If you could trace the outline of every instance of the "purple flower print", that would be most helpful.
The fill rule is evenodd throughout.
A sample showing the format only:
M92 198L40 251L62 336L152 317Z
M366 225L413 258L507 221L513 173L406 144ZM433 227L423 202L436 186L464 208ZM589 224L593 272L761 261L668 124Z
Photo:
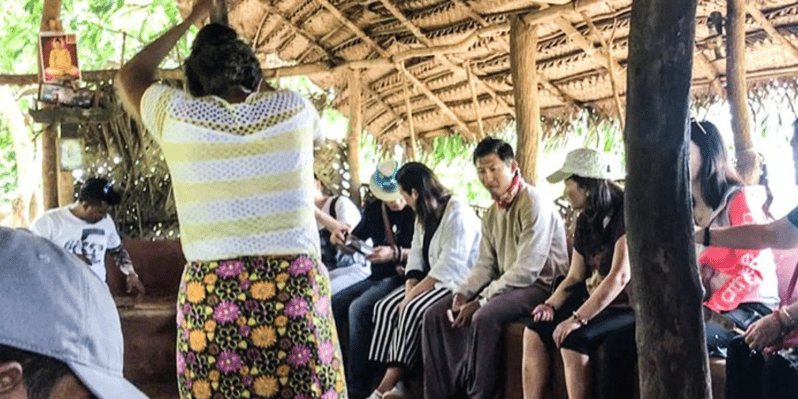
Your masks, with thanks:
M181 307L182 312L186 314L190 314L192 311L192 307L190 303L184 303Z
M296 275L305 274L312 270L313 265L312 261L308 258L304 257L300 257L292 261L288 269L288 273L292 275Z
M321 317L325 317L328 315L329 309L329 299L325 296L321 296L316 302L316 310Z
M310 349L300 345L297 345L292 348L288 356L289 363L295 367L303 366L309 362L311 353Z
M255 348L249 348L247 351L247 356L250 360L255 361L260 360L261 356L261 353L259 349Z
M243 262L239 261L225 261L218 266L216 270L216 274L223 278L228 278L237 276L243 271L244 267Z
M259 305L257 301L253 300L247 300L244 305L246 310L250 312L254 312L258 310L259 309Z
M241 359L235 352L231 351L223 351L219 356L217 362L217 367L221 372L225 374L229 374L236 371L241 367L242 363Z
M338 397L338 393L333 389L328 389L321 397L321 399L337 399Z
M310 396L305 394L300 393L295 396L294 395L294 399L311 399L311 397Z
M240 329L239 334L244 337L248 337L250 333L251 329L251 327L244 325L245 326L241 326Z
M188 352L186 356L186 361L190 364L194 364L196 361L196 355L192 352Z
M246 290L250 287L251 283L251 281L247 279L244 280L240 282L240 287L242 290Z
M251 386L253 382L253 378L251 375L247 374L242 377L242 382L244 386Z
M185 357L182 353L178 352L177 355L176 359L177 371L178 374L183 374L186 370L186 361Z
M183 329L182 331L183 335L183 339L186 341L190 340L189 339L190 333L188 329Z
M323 341L319 346L319 359L322 363L327 364L331 363L334 357L335 351L335 347L331 341Z
M289 317L296 318L302 317L307 313L308 309L308 305L306 301L298 297L294 297L296 298L291 299L285 309L286 313Z
M218 323L225 324L236 320L239 314L239 310L237 306L233 303L229 301L224 301L216 306L214 313L214 318Z

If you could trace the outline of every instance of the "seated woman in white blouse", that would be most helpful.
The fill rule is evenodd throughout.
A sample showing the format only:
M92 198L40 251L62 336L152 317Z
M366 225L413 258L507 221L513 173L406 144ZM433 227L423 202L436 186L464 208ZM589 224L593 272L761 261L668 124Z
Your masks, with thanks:
M370 395L368 399L389 398L397 399L409 397L400 381L406 372L414 369L420 361L421 324L425 310L438 300L451 293L452 289L465 280L478 256L480 237L480 221L470 206L451 196L428 167L419 163L407 163L397 173L396 179L399 184L401 194L416 214L416 223L406 269L405 285L395 290L377 303L374 310L375 328L369 352L369 359L389 366L378 388Z

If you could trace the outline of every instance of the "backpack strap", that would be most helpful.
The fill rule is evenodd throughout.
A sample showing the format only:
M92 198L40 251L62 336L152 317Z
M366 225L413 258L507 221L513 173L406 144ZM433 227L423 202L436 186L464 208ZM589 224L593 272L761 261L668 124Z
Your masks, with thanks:
M337 220L336 203L340 196L336 196L334 197L333 197L330 203L330 213L329 213L332 218Z

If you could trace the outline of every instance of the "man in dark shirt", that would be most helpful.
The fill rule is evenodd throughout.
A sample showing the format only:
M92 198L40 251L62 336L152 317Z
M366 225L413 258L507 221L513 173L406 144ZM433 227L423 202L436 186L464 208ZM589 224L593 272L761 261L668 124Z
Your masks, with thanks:
M398 166L397 161L385 161L379 165L369 182L370 190L377 199L366 206L361 221L351 234L363 240L371 238L375 249L367 258L371 263L371 273L370 277L343 290L332 297L332 307L338 332L348 331L348 340L341 339L346 356L344 357L347 383L350 398L354 399L365 398L371 391L371 384L374 374L373 367L369 367L367 355L373 332L372 312L376 302L404 283L401 267L406 260L411 244L414 227L414 214L399 194L395 176ZM334 243L340 244L342 239L339 234L332 237Z

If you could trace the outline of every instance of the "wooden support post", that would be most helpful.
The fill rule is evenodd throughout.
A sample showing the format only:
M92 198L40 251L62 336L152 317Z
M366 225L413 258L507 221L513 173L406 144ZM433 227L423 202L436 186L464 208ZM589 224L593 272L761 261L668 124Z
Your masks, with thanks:
M59 129L58 125L48 125L44 130L41 136L42 144L42 176L43 206L45 210L58 207L58 156L57 145ZM61 0L45 0L43 7L42 18L40 28L41 31L61 31L60 13L62 4ZM39 66L39 76L41 77L43 72Z
M349 167L350 179L350 197L355 204L361 206L360 195L360 188L361 184L360 177L359 147L360 137L362 129L361 85L361 71L358 69L350 69L348 79L348 88L350 111L350 128L347 139L347 158Z
M737 160L736 169L746 184L758 183L760 172L759 160L755 152L751 132L751 124L747 101L747 90L745 66L745 30L746 0L727 0L727 44L726 73L728 77L727 88L731 114L731 121Z
M416 136L414 124L411 104L410 99L410 91L412 87L412 83L407 78L403 76L404 86L405 99L406 111L406 117L408 122L409 134L410 145L409 147L410 151L409 155L410 160L415 161L418 156Z
M225 25L229 25L228 18L227 0L215 0L215 4L214 8L211 13L210 22L215 23L219 23Z
M635 300L636 336L641 399L710 399L709 370L702 312L703 292L696 262L690 185L688 115L694 45L697 0L635 0L632 6L627 76L626 147L626 228L632 275L631 282Z
M519 16L513 16L511 20L510 41L510 56L516 114L517 144L516 155L522 176L531 184L535 184L537 180L536 165L537 161L538 145L541 136L540 117L540 110L538 105L536 68L537 36L537 26L528 24Z
M42 178L43 200L43 206L44 210L55 208L59 206L58 183L58 153L57 149L58 133L59 128L58 125L50 125L46 127L41 135L42 155Z

